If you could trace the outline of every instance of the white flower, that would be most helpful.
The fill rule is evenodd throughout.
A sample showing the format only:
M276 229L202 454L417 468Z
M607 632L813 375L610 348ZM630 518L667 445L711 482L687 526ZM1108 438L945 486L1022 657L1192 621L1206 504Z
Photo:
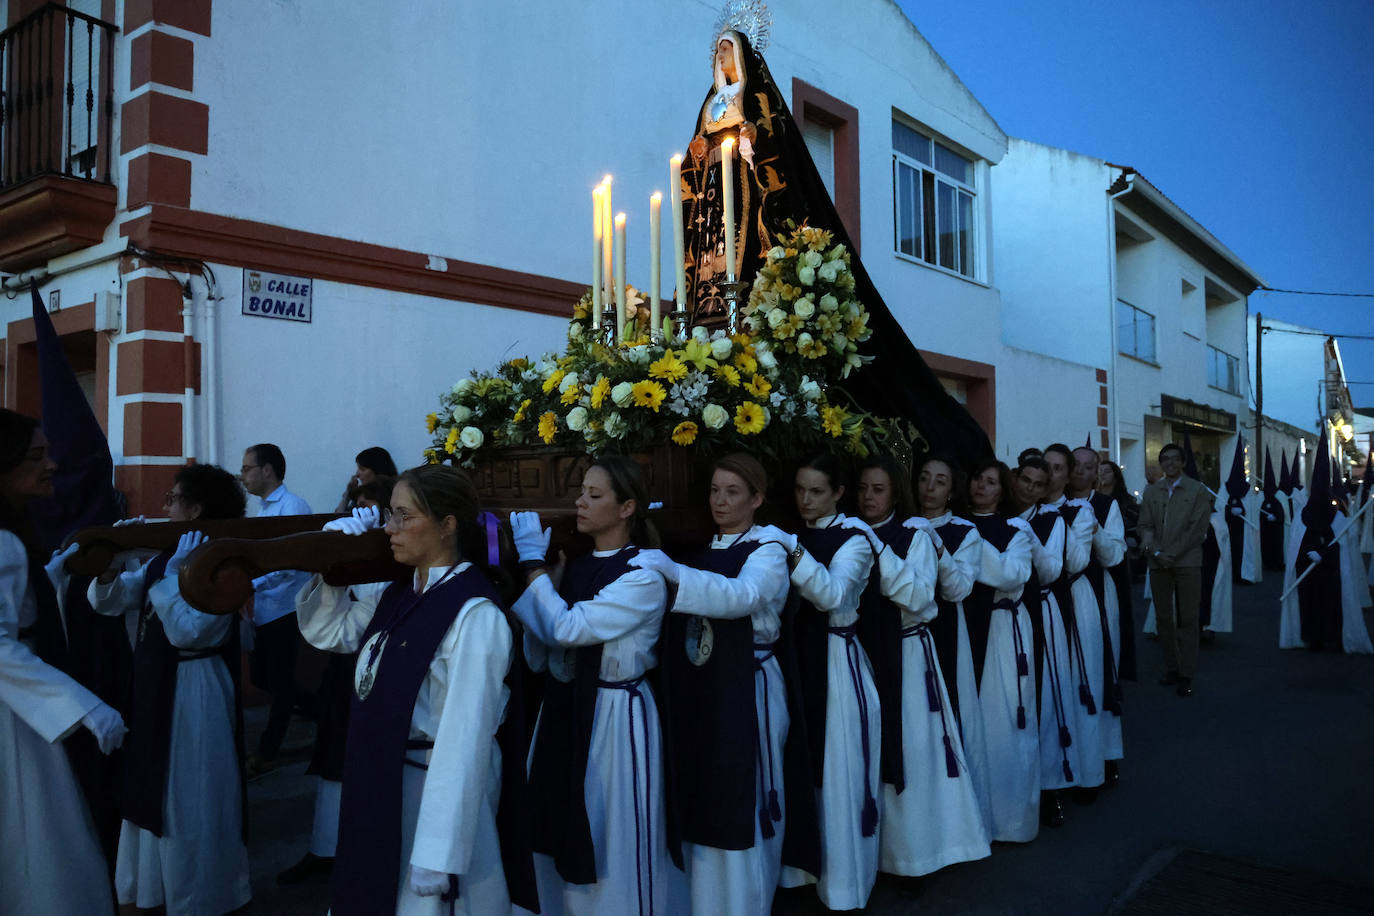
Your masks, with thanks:
M577 386L579 382L577 374L570 371L564 376L559 385L558 389L561 394L566 393L569 389Z
M718 360L724 360L731 354L733 347L733 343L727 336L711 341L711 353L714 358Z
M821 279L827 282L833 282L838 275L839 271L842 266L842 262L836 261L828 261L821 266L818 272Z
M770 328L776 328L787 320L787 315L782 309L776 308L770 311L767 316L767 320Z
M612 400L617 406L624 407L628 406L631 402L632 398L633 386L631 382L626 381L618 384L612 388L611 395Z
M823 312L832 313L839 307L839 303L836 297L831 294L825 294L820 301L820 307Z
M784 248L780 246L775 246L767 252L767 257L771 259L780 259L785 257L786 253Z
M816 402L821 396L821 390L818 383L807 376L803 376L800 386L800 392L803 398L810 402Z
M849 343L848 337L842 332L836 332L831 339L831 349L838 353L843 353Z
M651 350L649 346L642 345L627 348L624 352L626 360L637 365L645 365L650 361L651 355Z
M813 336L808 332L802 332L797 339L797 345L799 349L805 349L810 347L814 340Z
M465 426L460 433L460 441L464 448L471 449L475 449L480 448L484 441L484 435L482 431L476 427L472 426Z
M694 326L691 330L691 337L699 343L704 344L709 343L710 339L710 333L704 326Z
M809 299L804 297L795 303L793 309L795 314L800 318L804 320L810 319L815 313L815 306Z
M569 322L568 335L569 340L577 340L581 338L583 331L583 327L581 323L577 322Z
M715 403L710 403L702 410L702 419L706 426L711 429L719 429L727 423L729 419L729 414L726 409Z
M827 253L826 258L827 261L833 261L842 260L845 252L845 248L843 244L837 244Z
M624 421L619 413L612 412L607 418L604 424L604 431L607 436L611 438L620 438L627 432L628 424Z
M767 371L772 371L776 369L778 364L776 358L769 349L756 345L756 358L760 367Z
M577 406L571 409L566 416L566 422L569 429L575 432L581 431L585 429L588 417L588 412L586 408L582 406Z
M471 418L472 414L472 410L466 406L462 405L455 405L452 411L452 421L454 425L466 425Z
M820 267L824 259L820 252L808 250L801 255L799 260L801 265L812 268Z
M454 384L452 388L452 395L461 397L469 393L475 385L475 381L471 378L465 378Z
M809 286L815 283L816 272L815 268L803 266L798 268L797 274L799 282L803 285Z

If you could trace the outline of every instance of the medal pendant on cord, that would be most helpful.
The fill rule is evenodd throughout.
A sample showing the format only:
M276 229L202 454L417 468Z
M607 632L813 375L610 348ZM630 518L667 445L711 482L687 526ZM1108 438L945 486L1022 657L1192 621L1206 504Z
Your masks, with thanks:
M694 665L699 667L705 665L709 660L713 650L713 629L709 619L694 615L687 620L685 647L687 658Z

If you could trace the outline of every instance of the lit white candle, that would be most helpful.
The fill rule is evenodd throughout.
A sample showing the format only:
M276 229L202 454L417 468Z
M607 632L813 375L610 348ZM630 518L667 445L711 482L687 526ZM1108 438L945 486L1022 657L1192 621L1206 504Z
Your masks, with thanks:
M660 336L661 311L661 193L656 191L650 196L650 280L648 290L650 305L650 334L653 341Z
M602 199L604 192L603 186L598 185L593 191L594 241L592 287L591 326L594 330L600 328L603 287L603 276L602 272L603 260L603 204Z
M619 326L617 330L617 338L623 342L623 337L629 317L626 288L626 213L617 213L614 219L615 276L614 281L617 301L619 305Z
M725 246L726 276L727 282L733 282L735 278L736 251L735 246L735 224L734 203L735 191L733 162L735 142L734 137L726 137L722 143L721 150Z
M612 175L606 174L602 179L603 195L603 279L605 287L604 307L612 307L618 300L614 293L613 271L612 198Z
M681 184L681 164L683 158L681 154L676 154L670 158L670 187L671 215L673 226L673 243L675 298L677 309L685 309L686 295L685 256L683 230Z

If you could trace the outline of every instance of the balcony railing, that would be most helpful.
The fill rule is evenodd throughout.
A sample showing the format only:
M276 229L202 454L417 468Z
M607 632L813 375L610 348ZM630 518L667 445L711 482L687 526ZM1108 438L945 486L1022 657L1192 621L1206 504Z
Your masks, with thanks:
M46 4L0 34L0 191L41 176L60 176L107 184L111 184L113 95L113 50L116 26L55 3Z

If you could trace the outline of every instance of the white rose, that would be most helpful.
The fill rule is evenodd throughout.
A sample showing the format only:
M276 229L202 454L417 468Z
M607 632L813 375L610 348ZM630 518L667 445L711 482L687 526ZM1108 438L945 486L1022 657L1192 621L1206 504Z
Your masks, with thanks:
M651 352L648 346L641 345L628 348L625 352L625 358L630 362L637 365L646 365L650 360Z
M629 405L632 399L633 384L629 382L621 382L612 388L611 395L612 400L617 406L624 407Z
M781 309L775 308L768 313L767 320L770 328L776 328L786 321L788 315Z
M627 424L618 413L612 412L607 418L604 424L604 431L609 438L621 438L627 430Z
M571 388L577 387L579 380L576 373L569 373L564 376L559 385L559 389L560 394L565 393Z
M707 405L702 412L702 419L706 426L711 429L719 429L725 425L729 419L729 414L727 410L719 405L713 403Z
M805 349L810 347L814 340L811 334L803 331L798 337L797 342L799 349Z
M465 426L460 433L460 441L463 446L468 449L475 449L480 448L484 441L484 435L482 431L476 427L472 426Z
M472 410L466 406L462 405L455 405L452 411L452 421L454 425L466 425L471 418L472 414Z
M569 429L575 432L581 431L585 429L588 417L588 412L586 408L582 406L576 406L566 414L566 422Z
M570 322L568 330L568 336L569 340L578 340L582 336L583 330L583 326L578 322Z
M825 312L830 313L835 311L839 308L839 303L836 297L831 294L825 294L820 301L820 308Z
M794 313L800 318L804 320L810 319L815 314L815 307L809 299L804 298L795 302L794 309Z
M797 272L798 276L798 281L803 285L809 286L814 284L816 273L815 268L803 266L799 268Z
M711 351L712 357L718 360L723 360L730 356L733 349L733 342L727 338L721 338L711 341Z
M813 402L818 401L821 395L821 390L818 383L806 376L803 376L800 388L800 393L805 400Z
M775 246L767 252L767 257L773 259L780 259L786 256L785 249L780 246Z
M838 275L842 263L838 261L828 261L819 268L819 275L822 280L828 282L833 282Z
M814 268L820 267L824 260L821 253L816 251L807 251L801 255L800 262L803 266Z
M760 367L766 370L771 371L777 369L777 358L767 349L756 349L756 358Z
M452 388L453 395L457 396L461 396L465 395L471 391L475 384L473 378L465 378L454 384Z
M691 338L701 344L709 343L710 339L710 333L704 326L694 326L691 330Z

